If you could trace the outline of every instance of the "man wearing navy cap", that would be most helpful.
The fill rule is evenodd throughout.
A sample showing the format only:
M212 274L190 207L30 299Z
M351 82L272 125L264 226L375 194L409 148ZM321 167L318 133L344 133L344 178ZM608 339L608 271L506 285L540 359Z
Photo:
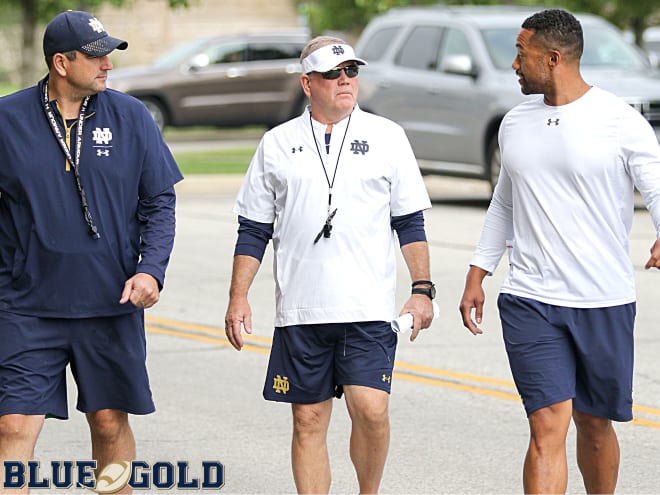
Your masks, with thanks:
M43 42L44 55L48 57L58 53L64 53L72 51L79 51L87 55L100 57L107 55L116 49L123 50L127 49L128 45L126 41L109 36L100 21L90 14L79 11L66 11L52 19L45 32Z
M146 414L155 411L145 362L144 310L158 301L174 239L175 217L175 184L183 177L148 110L134 98L106 88L107 74L113 68L108 56L114 49L125 50L128 42L109 36L100 21L87 12L67 11L53 18L45 30L43 48L49 74L36 85L0 99L0 230L0 457L0 463L5 460L31 460L45 417L68 418L65 369L69 364L78 388L77 409L85 413L91 430L92 454L99 470L112 461L135 459L135 444L127 414ZM0 468L0 486L20 490L26 487L7 486Z

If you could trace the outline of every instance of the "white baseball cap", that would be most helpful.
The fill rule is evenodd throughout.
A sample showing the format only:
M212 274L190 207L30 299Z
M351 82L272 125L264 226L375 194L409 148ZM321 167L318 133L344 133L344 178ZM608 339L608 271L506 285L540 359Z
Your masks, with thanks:
M340 64L347 61L354 61L359 65L367 65L367 62L357 57L352 47L347 44L329 44L315 50L302 60L302 68L304 73L317 72L326 72L336 67Z

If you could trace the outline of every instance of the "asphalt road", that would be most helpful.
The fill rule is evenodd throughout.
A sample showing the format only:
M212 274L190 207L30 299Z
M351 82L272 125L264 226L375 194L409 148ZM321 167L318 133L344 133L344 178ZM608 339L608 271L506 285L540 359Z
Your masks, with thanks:
M255 332L242 352L236 352L226 341L223 329L236 225L231 207L241 176L191 177L179 185L177 240L160 304L147 311L149 365L157 412L149 416L131 418L138 444L138 458L151 466L188 462L190 477L201 476L203 461L221 461L225 469L224 493L291 493L295 491L289 460L291 418L289 406L263 401L261 393L273 323L272 253L270 247L250 293ZM435 202L426 217L432 260L432 275L437 285L441 317L413 343L404 338L399 343L391 401L391 446L381 493L494 494L522 492L521 471L529 431L521 404L512 383L501 339L495 302L504 267L486 281L487 300L482 335L474 337L461 326L458 305L470 256L478 238L487 205L488 191L486 184L428 177L426 183ZM622 455L618 494L660 493L660 381L658 377L660 350L658 287L660 272L642 269L655 235L647 212L637 211L631 239L631 252L636 271L639 292L635 384L635 421L617 426ZM85 419L71 407L70 421L48 420L35 453L43 466L56 459L90 459ZM336 400L329 435L329 447L333 472L332 493L357 493L357 484L348 455L349 423L343 400ZM570 493L584 493L575 458L575 432L571 427L568 444ZM399 299L403 304L408 292L408 279L401 260ZM135 493L161 493L169 490L153 487ZM75 404L75 388L71 386L70 402ZM192 489L186 493L218 491Z

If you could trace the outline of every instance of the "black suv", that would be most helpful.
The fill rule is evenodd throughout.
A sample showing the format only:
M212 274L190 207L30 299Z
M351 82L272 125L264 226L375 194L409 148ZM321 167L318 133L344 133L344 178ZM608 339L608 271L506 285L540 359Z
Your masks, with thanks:
M356 53L370 64L360 71L359 103L362 109L393 119L405 128L423 173L481 179L496 183L500 166L497 132L504 114L524 98L511 65L516 54L515 40L523 20L541 8L505 6L434 6L393 9L371 21L356 44ZM620 31L600 17L578 13L584 31L585 47L581 65L585 80L621 97L645 115L660 137L660 76L640 49L626 41Z

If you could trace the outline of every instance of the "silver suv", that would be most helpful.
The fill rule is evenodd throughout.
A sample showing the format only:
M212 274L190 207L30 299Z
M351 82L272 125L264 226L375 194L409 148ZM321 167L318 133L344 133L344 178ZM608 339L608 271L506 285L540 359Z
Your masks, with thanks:
M511 65L516 54L515 40L523 20L540 9L509 6L435 6L393 9L371 21L362 33L356 45L356 53L370 64L361 70L359 102L362 109L393 119L405 128L423 173L481 179L496 183L500 167L497 133L504 114L524 98ZM626 41L621 32L602 18L579 13L585 37L585 47L581 66L585 81L617 94L637 109L651 122L660 140L660 76L640 49Z

